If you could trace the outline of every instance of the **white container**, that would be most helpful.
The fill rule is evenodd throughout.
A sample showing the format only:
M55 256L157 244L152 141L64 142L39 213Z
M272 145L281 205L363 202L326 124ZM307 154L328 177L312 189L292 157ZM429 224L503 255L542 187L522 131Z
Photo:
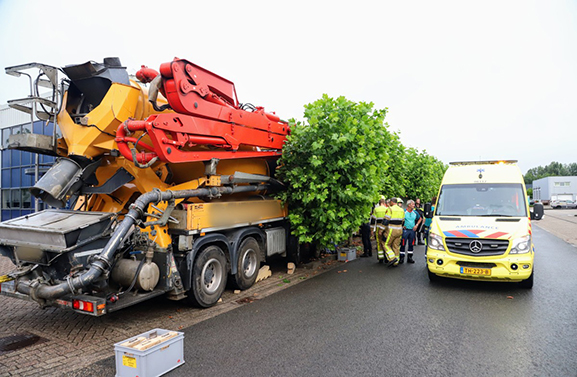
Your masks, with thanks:
M183 345L184 333L160 329L154 329L147 332L128 339L115 344L116 370L116 377L155 377L160 376L177 367L184 364L183 351ZM140 338L144 338L152 340L169 333L176 333L176 336L153 346L145 350L139 350L132 347L126 346L126 342L135 342Z
M340 248L338 252L338 260L341 261L347 261L345 260L351 261L356 259L356 248Z

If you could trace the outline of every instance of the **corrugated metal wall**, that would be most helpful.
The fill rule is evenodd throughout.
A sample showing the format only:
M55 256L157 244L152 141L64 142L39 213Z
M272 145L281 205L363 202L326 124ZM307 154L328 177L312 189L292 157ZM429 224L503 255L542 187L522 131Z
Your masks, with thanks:
M12 126L26 123L30 123L30 115L20 111L11 108L7 105L2 105L0 108L0 129Z

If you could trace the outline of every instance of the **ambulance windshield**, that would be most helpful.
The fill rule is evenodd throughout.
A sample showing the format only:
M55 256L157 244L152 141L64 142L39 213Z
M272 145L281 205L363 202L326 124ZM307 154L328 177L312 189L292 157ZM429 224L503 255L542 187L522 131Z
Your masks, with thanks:
M484 183L482 184L461 184L443 185L440 193L435 215L448 216L463 216L528 217L527 212L523 188L522 184Z

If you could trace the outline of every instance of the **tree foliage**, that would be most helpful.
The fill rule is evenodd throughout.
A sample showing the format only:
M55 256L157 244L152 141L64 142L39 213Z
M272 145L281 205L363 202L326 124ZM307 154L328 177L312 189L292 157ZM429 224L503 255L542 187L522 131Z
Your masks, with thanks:
M377 110L372 103L354 103L343 97L334 99L325 95L320 99L305 106L305 122L294 124L284 146L277 177L287 185L287 190L278 195L288 206L293 235L297 236L301 242L312 242L322 247L345 240L367 220L373 205L381 195L400 197L419 197L429 199L436 194L446 166L432 156L403 146L397 134L389 131L385 118L388 109Z
M540 166L529 169L524 176L525 183L528 184L532 183L535 180L551 176L577 176L577 163L564 164L554 161L544 167Z
M422 202L430 201L433 197L437 195L444 173L448 169L446 165L434 157L429 155L424 151L420 152L413 148L408 148L406 155L407 164L406 171L407 180L408 184L406 190L406 197L412 199L421 198Z
M304 115L308 122L294 124L283 148L283 154L278 171L279 178L287 184L287 190L280 194L280 198L288 204L290 220L293 234L299 238L301 242L313 242L323 247L344 240L365 221L375 200L384 184L388 157L385 147L389 134L383 120L387 110L375 110L372 103L354 103L343 97L334 99L325 95L320 99L306 106Z

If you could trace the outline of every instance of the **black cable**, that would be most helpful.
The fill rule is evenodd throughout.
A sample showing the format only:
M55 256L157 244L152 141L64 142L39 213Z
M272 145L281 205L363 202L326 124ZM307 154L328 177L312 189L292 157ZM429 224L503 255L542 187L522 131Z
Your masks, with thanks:
M86 127L93 127L97 129L102 133L112 137L114 138L117 136L115 135L110 133L102 130L97 126L93 124L89 125L86 125Z

